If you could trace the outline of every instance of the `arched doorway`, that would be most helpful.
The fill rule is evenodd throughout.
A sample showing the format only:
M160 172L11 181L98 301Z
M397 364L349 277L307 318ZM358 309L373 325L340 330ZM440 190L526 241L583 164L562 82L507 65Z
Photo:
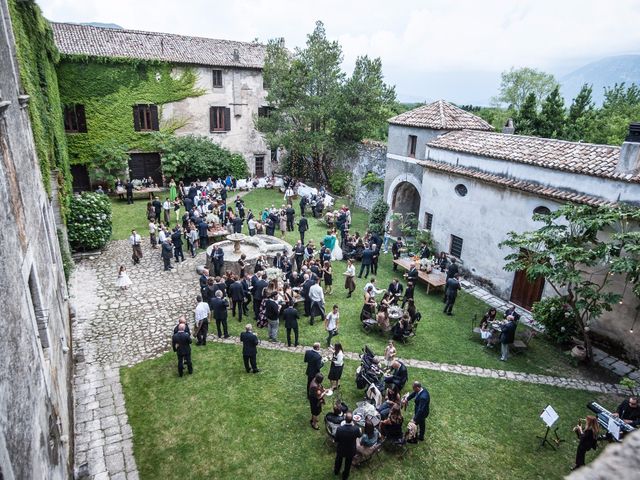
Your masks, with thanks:
M392 213L405 215L409 213L413 213L417 222L419 218L420 202L420 194L416 187L412 183L404 181L398 184L393 192L391 206ZM394 222L393 229L393 235L399 235L400 232L396 224L398 222Z

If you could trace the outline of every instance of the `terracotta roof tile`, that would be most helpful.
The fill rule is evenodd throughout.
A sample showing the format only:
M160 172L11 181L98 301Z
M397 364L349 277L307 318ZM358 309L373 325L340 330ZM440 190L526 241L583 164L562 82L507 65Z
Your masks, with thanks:
M467 129L493 131L494 129L491 125L481 118L443 100L439 100L430 104L419 107L391 118L387 121L391 124L419 127L441 130L456 130Z
M76 24L51 22L56 45L62 54L73 55L83 55L95 57L110 57L166 61L171 63L261 69L264 64L265 48L263 44L177 35L172 34L100 27Z
M550 187L546 187L540 184L524 181L489 173L484 172L470 168L458 166L443 162L438 162L431 160L426 160L416 162L426 168L442 172L471 178L520 191L545 196L552 199L562 201L569 201L593 206L600 205L615 205L615 203L598 197L587 195L582 195L566 190Z
M632 175L615 171L620 154L620 148L615 146L582 143L551 139L471 130L449 132L438 137L427 144L428 147L453 151L537 166L564 171L631 182L640 182L640 174Z

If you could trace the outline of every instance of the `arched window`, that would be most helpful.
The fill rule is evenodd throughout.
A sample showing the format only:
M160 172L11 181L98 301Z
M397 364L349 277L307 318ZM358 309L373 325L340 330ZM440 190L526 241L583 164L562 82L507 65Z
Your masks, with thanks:
M455 191L459 196L463 197L466 196L468 192L467 187L463 184L459 184L455 186Z
M533 211L534 214L543 215L548 215L551 213L550 209L544 206L537 206Z

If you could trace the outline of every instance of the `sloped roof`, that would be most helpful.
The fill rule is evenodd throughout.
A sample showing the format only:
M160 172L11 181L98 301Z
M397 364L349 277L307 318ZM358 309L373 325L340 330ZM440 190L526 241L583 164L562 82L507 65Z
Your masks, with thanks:
M537 166L557 170L631 182L640 182L640 174L623 174L615 171L620 155L620 147L576 142L491 132L485 132L469 130L447 132L426 144L430 148L442 149Z
M467 129L489 131L493 131L494 127L481 118L443 100L439 100L430 104L419 107L391 118L387 121L391 124L419 127L441 130L456 130Z
M94 57L128 58L133 59L166 61L171 63L259 69L263 68L266 47L258 43L240 42L144 31L108 28L76 24L51 22L56 46L62 54L73 55L84 55Z
M557 188L513 178L505 177L497 174L482 172L478 170L466 167L458 166L443 162L438 162L431 160L426 160L416 162L426 168L449 174L457 175L475 179L507 188L546 197L555 200L566 201L594 206L615 205L615 202L611 202L605 199L564 189Z

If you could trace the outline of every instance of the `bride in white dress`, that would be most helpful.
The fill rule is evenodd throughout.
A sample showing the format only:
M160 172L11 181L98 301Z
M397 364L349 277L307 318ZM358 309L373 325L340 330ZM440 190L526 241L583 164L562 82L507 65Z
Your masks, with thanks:
M342 250L340 246L340 242L337 240L335 231L330 235L335 238L334 244L334 248L332 249L331 256L332 261L341 260L343 259L343 254Z

